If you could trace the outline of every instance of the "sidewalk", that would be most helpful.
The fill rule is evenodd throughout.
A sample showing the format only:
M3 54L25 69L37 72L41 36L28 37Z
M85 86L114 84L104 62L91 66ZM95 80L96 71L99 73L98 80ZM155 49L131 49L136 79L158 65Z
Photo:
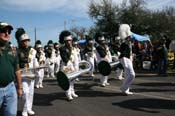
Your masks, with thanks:
M161 76L156 73L156 71L146 70L135 70L136 76L137 77L154 77L152 76L157 77L163 77ZM167 76L175 76L175 70L171 70L173 69L167 71Z

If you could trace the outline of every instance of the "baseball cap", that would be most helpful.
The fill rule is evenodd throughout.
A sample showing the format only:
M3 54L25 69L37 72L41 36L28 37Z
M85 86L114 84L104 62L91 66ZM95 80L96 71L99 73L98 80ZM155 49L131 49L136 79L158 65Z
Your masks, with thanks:
M11 30L13 30L13 27L9 24L5 22L0 22L0 29L3 29L7 27Z
M26 34L22 34L19 39L20 41L29 40L30 40L29 36Z

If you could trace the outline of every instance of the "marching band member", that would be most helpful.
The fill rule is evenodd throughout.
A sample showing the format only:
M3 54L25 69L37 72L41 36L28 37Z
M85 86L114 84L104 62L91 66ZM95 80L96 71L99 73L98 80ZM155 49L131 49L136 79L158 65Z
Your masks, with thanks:
M113 39L113 43L111 47L114 54L115 60L119 61L117 60L119 60L120 52L120 45L121 45L120 41L120 37L118 36ZM123 80L124 79L123 76L123 67L122 66L118 66L117 70L116 71L116 75L115 79L119 80Z
M44 51L42 49L42 45L40 40L37 40L35 44L35 48L37 52L36 55L37 60L39 64L39 66L41 66L45 65L45 61L46 59ZM43 88L43 83L44 73L44 69L39 69L37 72L37 74L35 82L35 87L38 88Z
M74 60L73 64L74 64L75 71L78 71L79 69L79 63L81 60L80 51L80 47L79 49L77 39L78 38L74 37L72 43L72 48L74 55ZM77 81L79 81L79 78L74 79Z
M72 49L72 37L70 32L65 30L66 31L62 31L59 37L59 42L63 44L65 44L61 47L60 48L60 53L62 61L61 67L61 71L62 69L63 71L69 73L67 72L72 72L76 70L74 67L74 63L73 65L75 58L73 51L74 52ZM74 99L72 98L75 97L75 98L79 96L76 93L75 95L74 85L74 81L70 81L69 83L70 83L69 89L66 92L67 99L70 101ZM61 78L60 76L59 78Z
M95 64L94 60L95 62L96 56L96 52L95 54L96 48L94 46L94 40L92 38L88 37L86 41L87 42L86 45L85 50L84 50L87 57L87 61L91 63L92 67L90 71L89 72L90 76L94 77Z
M52 40L49 40L47 44L47 48L48 47L45 52L46 56L46 63L49 67L47 71L47 77L55 78L53 77L55 77L54 72L55 57L55 51L54 47L53 42Z
M79 62L81 61L80 52L80 48L78 46L77 38L74 37L72 43L72 49L75 57L74 58L74 66L76 71L80 70L79 69ZM77 79L78 79L78 78L77 77Z
M28 35L24 33L18 38L17 38L19 46L18 51L18 55L20 64L20 68L24 69L25 68L27 72L27 68L34 68L38 66L38 63L36 57L36 53L35 49L33 49L30 45L29 47L30 41L30 39ZM24 93L22 99L23 103L23 107L22 116L28 116L28 114L30 115L34 115L35 113L32 109L33 102L34 90L34 77L31 78L25 77L22 78L23 89ZM32 72L33 74L36 72Z
M112 57L108 46L106 42L105 43L105 39L103 35L101 34L96 34L96 35L95 39L98 44L97 48L96 46L97 53L96 51L97 59L98 63L103 60L110 62L112 62ZM101 86L104 87L107 85L111 85L108 83L108 76L103 76L99 79L101 79Z
M77 39L75 36L73 39L72 45L72 49L74 52L74 60L75 58L74 62L74 66L76 71L80 70L79 69L79 64L81 60L80 51L80 47L79 49ZM77 81L80 81L79 78L74 79Z
M55 55L55 63L54 72L57 73L60 69L60 64L61 60L60 53L59 49L60 47L59 43L55 42L57 43L54 43Z
M121 24L119 28L119 34L120 38L124 41L123 42L120 47L120 53L121 53L119 57L120 62L122 65L124 69L124 79L121 89L122 92L127 95L133 94L134 93L130 92L130 87L133 81L134 81L135 75L135 74L132 61L132 52L131 37L131 33L132 35L130 28L128 24Z

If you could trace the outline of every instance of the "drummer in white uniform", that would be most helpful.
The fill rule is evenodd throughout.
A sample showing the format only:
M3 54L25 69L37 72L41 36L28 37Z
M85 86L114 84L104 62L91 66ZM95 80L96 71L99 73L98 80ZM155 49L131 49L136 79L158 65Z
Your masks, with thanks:
M35 74L34 70L30 71L30 70L28 71L28 68L34 68L39 66L36 57L36 50L29 46L30 42L30 39L28 35L24 33L20 36L18 42L19 42L18 57L19 55L20 68L25 70L27 72L31 72L30 75L24 76L26 75L22 73L23 77L22 79L23 89L24 93L22 98L23 104L22 116L28 116L28 114L30 115L34 115L35 113L32 109L33 104L34 90L34 82Z
M43 48L42 45L41 41L39 39L37 42L36 40L35 46L36 52L37 50L36 57L40 67L45 65L45 61L46 59L45 54L42 48ZM36 78L35 81L35 87L38 88L43 88L43 84L44 74L44 69L39 69L37 72Z

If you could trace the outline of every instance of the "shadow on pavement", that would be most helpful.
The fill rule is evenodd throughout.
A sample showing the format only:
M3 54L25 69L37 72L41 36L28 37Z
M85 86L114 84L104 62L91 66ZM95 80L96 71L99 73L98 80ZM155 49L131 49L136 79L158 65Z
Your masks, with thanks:
M154 99L133 99L131 100L127 100L125 101L112 103L112 105L117 106L124 108L130 109L133 110L145 112L152 113L160 113L159 109L175 110L175 101L171 100Z
M146 86L156 87L167 86L175 86L175 83L169 82L147 82L149 83L145 83L133 84L133 85Z
M152 89L154 88L139 88L137 89L132 89L132 91L137 93L146 92L172 92L170 91L174 92L175 90L171 89L160 88L154 89L156 88Z
M78 83L76 84L75 85L75 89L76 93L80 96L78 97L104 97L119 96L126 96L121 93L111 92L105 92L101 91L93 90L92 89L93 86L97 86L99 84L95 83L87 84L89 83L81 84L83 83ZM34 105L39 106L49 106L54 105L51 103L55 100L62 100L67 101L67 99L64 90L63 92L57 91L59 92L51 92L46 94L40 93L35 93L34 96Z
M34 98L34 105L39 106L49 106L54 105L51 103L55 100L66 100L65 95L65 93L63 92L58 92L54 93L44 94L35 93Z
M166 92L170 91L168 92L175 91L175 83L167 82L146 82L148 83L144 83L132 84L140 87L133 89L132 90L132 91L137 92Z

